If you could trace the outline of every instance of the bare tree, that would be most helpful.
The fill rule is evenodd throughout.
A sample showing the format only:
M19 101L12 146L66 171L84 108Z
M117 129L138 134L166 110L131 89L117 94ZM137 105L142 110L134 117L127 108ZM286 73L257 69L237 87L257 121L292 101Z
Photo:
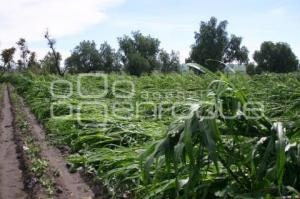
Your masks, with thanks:
M47 30L44 36L47 39L49 48L51 49L53 57L55 58L54 62L57 73L61 76L64 76L64 72L62 72L60 68L60 64L61 56L59 52L56 52L55 47L56 42L55 39L52 39L49 34L49 31Z

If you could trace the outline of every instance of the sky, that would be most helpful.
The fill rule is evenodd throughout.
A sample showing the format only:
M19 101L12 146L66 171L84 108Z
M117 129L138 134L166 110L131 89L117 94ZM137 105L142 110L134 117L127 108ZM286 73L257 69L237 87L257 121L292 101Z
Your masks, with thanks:
M36 51L40 60L49 50L43 35L47 29L57 42L56 48L65 58L71 54L72 49L83 40L93 40L99 45L106 41L118 50L117 38L136 30L140 30L143 34L153 36L161 41L160 47L168 51L174 50L179 52L182 61L189 56L190 47L194 42L194 32L199 30L200 21L208 21L212 15L220 21L226 19L229 23L227 29L228 33L243 37L243 43L250 51L250 58L253 52L258 49L263 41L288 42L295 54L300 58L300 0L294 0L179 0L8 0L0 0L0 49L15 46L20 37L26 38L30 50Z

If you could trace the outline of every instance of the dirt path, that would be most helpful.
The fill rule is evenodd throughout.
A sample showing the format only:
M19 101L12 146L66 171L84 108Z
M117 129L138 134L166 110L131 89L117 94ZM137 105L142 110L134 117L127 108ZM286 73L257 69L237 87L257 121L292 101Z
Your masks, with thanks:
M0 136L0 199L17 199L26 198L26 194L23 190L23 185L22 172L19 168L19 163L16 151L16 146L14 140L13 131L14 131L12 126L13 118L11 110L11 105L6 86L3 93L3 102L1 105L1 113L0 120L1 118L0 131L1 135Z
M79 173L71 174L66 167L66 163L63 157L58 149L52 146L47 144L45 133L42 127L38 122L34 115L31 112L28 107L27 107L22 103L23 108L26 115L27 115L27 119L30 124L32 135L36 139L36 143L40 146L41 150L41 154L44 158L48 160L50 168L54 171L58 171L59 175L56 179L59 186L63 193L62 196L68 195L70 199L80 199L95 198L93 193L86 183L85 184Z

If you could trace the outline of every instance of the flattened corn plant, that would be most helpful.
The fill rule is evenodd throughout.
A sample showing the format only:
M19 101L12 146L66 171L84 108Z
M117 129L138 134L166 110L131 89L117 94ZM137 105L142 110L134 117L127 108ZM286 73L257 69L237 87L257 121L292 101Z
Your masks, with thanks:
M300 145L298 139L291 139L287 136L281 123L273 123L266 117L260 117L256 119L250 119L238 108L237 103L244 105L247 101L243 93L227 81L214 81L215 87L210 90L205 101L216 105L216 111L223 109L222 112L233 113L237 116L234 120L228 119L221 114L216 117L206 118L212 109L202 104L196 104L188 118L179 120L170 126L167 136L153 145L143 154L145 159L143 170L143 180L147 188L147 198L250 198L284 196L295 196L299 194L296 188L300 186L299 175L295 170L300 168ZM230 90L230 94L223 92ZM223 107L218 107L221 103Z
M78 76L66 76L64 80L72 81L73 89L73 95L69 98L63 100L51 95L50 90L51 82L60 78L56 76L39 76L28 74L10 76L8 79L25 99L35 114L45 125L52 140L60 147L66 147L70 149L69 161L74 168L83 167L87 171L97 176L106 186L114 198L258 198L263 197L268 198L299 195L299 182L300 156L299 133L300 124L298 115L300 94L298 90L300 83L300 77L297 73L284 75L266 74L255 76L251 78L245 75L226 76L210 74L202 76L173 74L144 76L139 78L122 75L108 75L108 92L103 98L90 101L103 102L110 106L117 102L144 102L146 93L150 93L146 100L157 103L173 104L184 99L178 95L156 95L171 92L189 92L193 94L185 99L193 105L188 108L182 106L178 111L180 118L173 118L169 111L165 111L163 118L153 118L154 111L151 106L145 106L140 117L135 117L125 120L115 117L112 112L108 112L108 122L105 128L89 128L83 125L79 125L77 120L78 112L76 108L71 116L67 114L68 108L62 104L53 108L56 115L68 115L59 119L51 118L49 106L54 103L61 102L77 106L86 100L78 96L76 82ZM114 96L112 86L114 81L120 79L133 81L135 86L135 94L132 98L125 100L118 99ZM103 117L96 107L86 106L81 108L81 116L85 123L102 121ZM256 119L251 119L246 116L259 116L257 111L244 112L241 107L251 101L263 102L265 109L265 115ZM92 93L103 89L103 84L98 80L87 79L83 85L83 92ZM56 94L64 94L69 90L63 86L54 88ZM115 92L127 95L127 88L124 84ZM224 117L221 113L235 117L231 119ZM217 113L215 117L209 117L213 113ZM129 112L124 111L125 116Z

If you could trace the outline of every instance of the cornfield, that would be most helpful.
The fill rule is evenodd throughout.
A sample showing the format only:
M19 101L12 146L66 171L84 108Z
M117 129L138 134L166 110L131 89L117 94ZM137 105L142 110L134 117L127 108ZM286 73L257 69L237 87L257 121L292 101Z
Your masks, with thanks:
M82 78L80 95L77 84L78 76L67 76L63 78L49 75L41 76L30 74L17 74L6 77L28 104L39 120L46 126L50 140L59 147L66 147L70 152L68 159L72 169L83 169L94 176L105 185L112 197L117 198L171 199L176 198L250 198L299 197L300 185L300 149L299 138L300 122L299 118L300 104L300 74L294 73L285 75L265 74L252 77L244 75L225 76L221 74L210 74L199 76L188 74L176 74L143 76L139 78L125 75L107 75L108 85L104 85L102 78ZM264 114L260 115L252 102L261 102ZM105 86L107 90L104 96L97 98L82 97L86 95L104 93ZM70 81L72 86L62 83L53 85L56 80ZM135 92L131 92L132 88L127 82L133 82ZM240 110L248 104L253 109ZM212 112L219 113L223 113L210 117ZM170 106L178 103L173 111ZM111 108L118 107L118 114ZM121 96L129 96L130 92L135 94L127 98ZM73 107L70 115L69 106ZM105 125L89 125L105 123ZM225 114L234 117L224 117ZM123 83L114 85L118 81ZM156 105L161 108L159 112Z

